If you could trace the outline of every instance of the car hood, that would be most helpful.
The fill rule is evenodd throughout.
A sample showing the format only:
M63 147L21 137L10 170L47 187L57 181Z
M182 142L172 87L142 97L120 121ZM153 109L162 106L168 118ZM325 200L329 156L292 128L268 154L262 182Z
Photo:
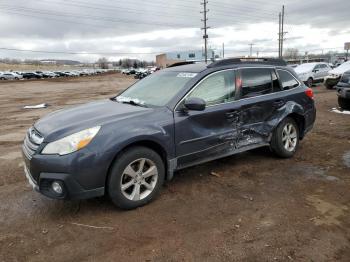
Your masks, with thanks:
M334 69L329 71L328 73L331 74L340 75L344 73L345 72L350 70L350 62L346 62L344 63L338 67Z
M34 127L44 138L47 143L63 137L88 128L99 126L115 121L119 121L144 114L148 114L153 113L154 109L125 104L110 100L102 100L90 103L57 111L49 114L39 120L35 123Z
M306 69L302 69L294 68L295 72L299 75L300 74L311 73L312 71L313 70Z

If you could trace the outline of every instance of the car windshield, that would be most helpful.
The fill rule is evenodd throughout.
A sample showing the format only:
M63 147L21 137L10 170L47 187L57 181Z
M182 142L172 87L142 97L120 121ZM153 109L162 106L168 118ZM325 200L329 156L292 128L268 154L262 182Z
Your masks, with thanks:
M167 104L185 85L188 82L197 74L193 73L185 73L177 72L159 71L137 82L118 96L116 97L116 101L121 102L131 102L134 104L149 106L163 106Z
M315 66L315 64L313 63L304 63L306 64L302 64L296 67L295 70L297 72L307 72L312 70Z

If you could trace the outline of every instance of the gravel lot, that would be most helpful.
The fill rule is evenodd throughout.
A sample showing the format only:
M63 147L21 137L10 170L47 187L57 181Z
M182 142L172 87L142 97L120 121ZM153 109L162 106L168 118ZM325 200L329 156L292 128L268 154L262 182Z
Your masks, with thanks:
M264 148L222 159L178 172L173 181L165 185L159 198L148 206L127 212L116 209L106 197L84 201L68 202L51 200L32 191L24 178L20 147L26 130L35 120L51 111L97 99L107 98L128 86L134 80L128 76L112 75L65 79L0 83L0 229L0 261L294 261L350 261L350 115L338 114L330 111L337 105L335 92L321 87L315 87L318 114L316 124L312 132L301 142L299 150L294 158L286 160L278 159ZM23 105L34 105L42 103L51 104L47 109L23 110Z

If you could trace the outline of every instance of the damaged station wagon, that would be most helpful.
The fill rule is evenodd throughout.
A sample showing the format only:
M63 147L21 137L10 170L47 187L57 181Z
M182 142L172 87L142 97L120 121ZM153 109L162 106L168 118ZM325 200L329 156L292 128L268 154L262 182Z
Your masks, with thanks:
M164 181L171 180L175 171L205 162L260 147L269 146L274 153L283 158L292 157L298 147L299 142L313 126L316 114L312 90L303 84L293 70L288 68L284 61L275 59L244 60L240 59L226 59L209 64L199 63L171 67L155 73L137 82L115 97L51 113L38 121L28 131L23 144L23 151L25 163L25 174L33 188L48 197L56 199L83 199L108 195L114 204L123 209L132 209L143 205L154 199L159 192Z

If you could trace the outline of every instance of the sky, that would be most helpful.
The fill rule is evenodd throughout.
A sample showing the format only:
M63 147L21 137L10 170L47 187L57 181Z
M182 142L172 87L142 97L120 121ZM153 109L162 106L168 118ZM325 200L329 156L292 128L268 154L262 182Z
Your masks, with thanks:
M133 0L94 0L0 0L0 23L3 27L0 31L0 58L36 59L66 59L93 62L103 56L113 61L128 57L154 61L156 54L175 51L199 50L203 47L201 13L203 0L155 0L151 1ZM318 53L344 50L344 42L350 42L350 0L287 0L281 1L247 0L208 0L209 47L215 49L217 53L221 52L223 42L225 46L225 56L249 56L250 48L249 44L253 43L253 53L262 56L272 56L278 54L278 15L285 4L285 48L297 48L301 54L307 53ZM31 50L36 52L10 50L12 49Z

